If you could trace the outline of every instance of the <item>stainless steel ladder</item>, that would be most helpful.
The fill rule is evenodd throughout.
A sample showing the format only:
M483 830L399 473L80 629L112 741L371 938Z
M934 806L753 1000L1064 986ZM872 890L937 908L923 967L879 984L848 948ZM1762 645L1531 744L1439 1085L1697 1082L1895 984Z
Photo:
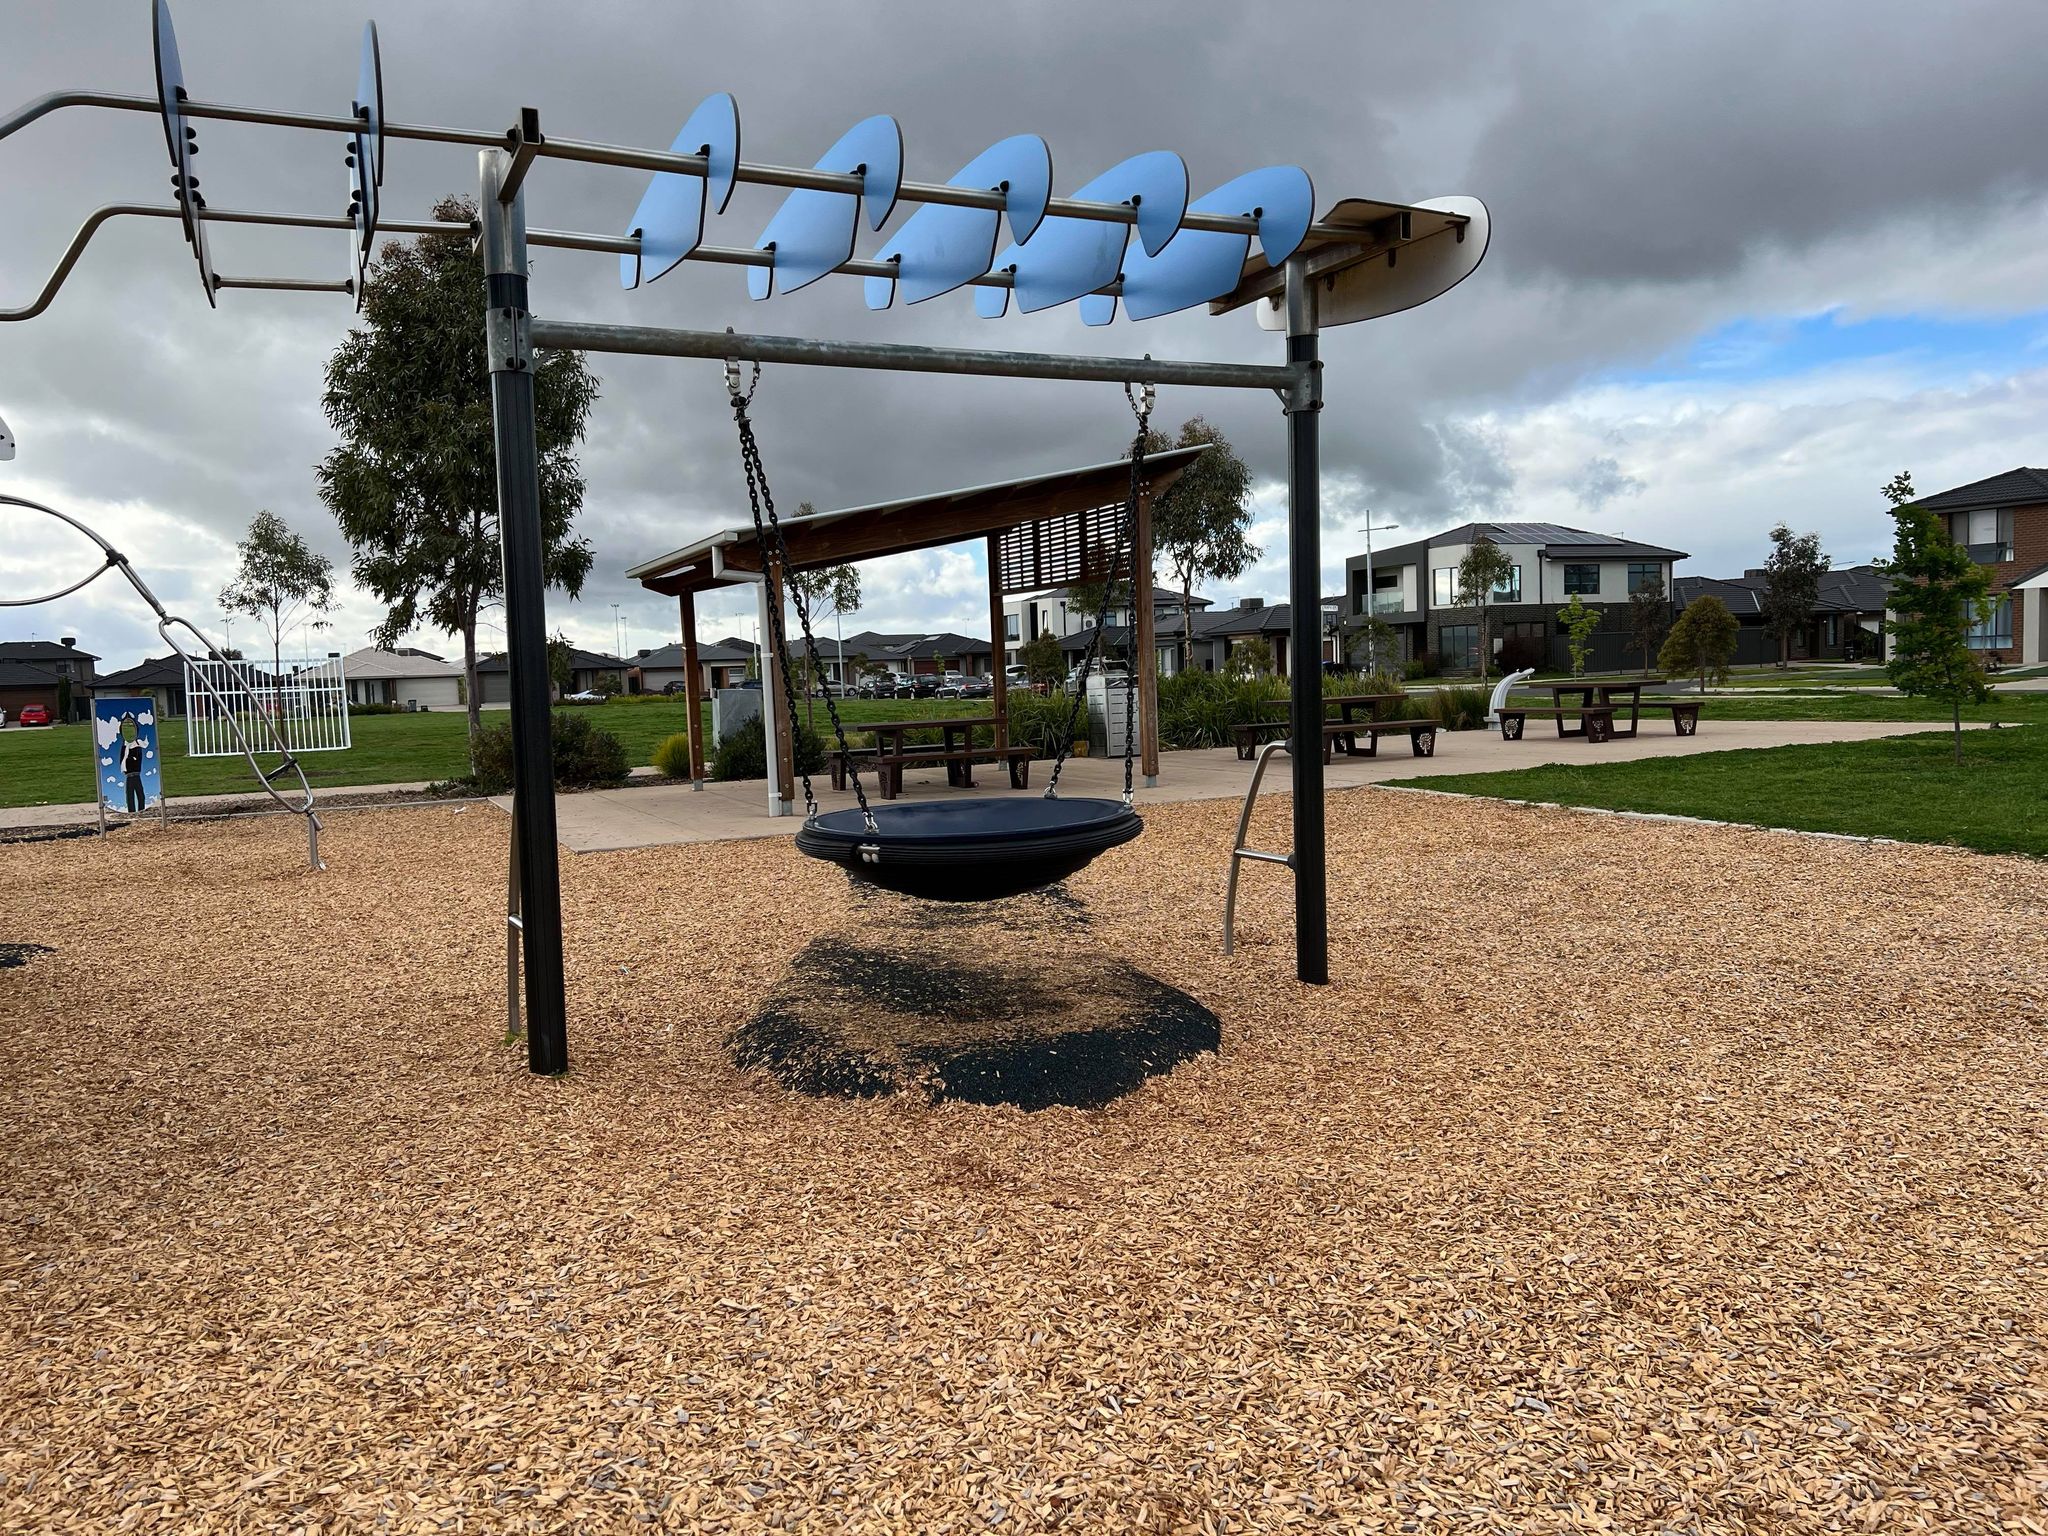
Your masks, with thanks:
M1291 745L1286 739L1267 743L1260 748L1235 833L1227 878L1224 920L1223 954L1227 957L1234 953L1234 918L1240 861L1247 859L1280 864L1293 869L1293 856L1248 847L1245 842L1259 789L1266 769L1274 754L1289 751Z

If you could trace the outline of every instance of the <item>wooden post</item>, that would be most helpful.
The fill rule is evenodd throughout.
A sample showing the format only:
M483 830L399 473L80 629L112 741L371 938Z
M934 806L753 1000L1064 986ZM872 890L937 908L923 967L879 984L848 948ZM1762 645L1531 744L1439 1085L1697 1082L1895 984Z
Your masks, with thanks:
M698 656L693 592L685 591L679 595L682 653L685 684L690 775L693 786L701 786L705 778L704 727L702 717L702 689Z
M793 807L795 802L795 783L793 742L797 721L792 713L786 717L785 727L775 732L775 759L771 772L785 807ZM764 626L761 655L764 711L771 709L781 712L785 709L784 684L770 631ZM771 560L764 575L766 600L772 614L786 618L780 566Z
M1007 721L1007 652L1004 631L1003 597L1000 576L1000 533L991 533L986 540L991 636L992 704L997 723L994 728L994 743L999 750L1009 745Z
M1137 701L1140 712L1140 746L1141 768L1147 788L1156 784L1159 768L1157 662L1153 598L1154 588L1152 526L1149 488L1141 486L1137 502L1134 532L1134 614L1136 631L1133 664L1136 669Z

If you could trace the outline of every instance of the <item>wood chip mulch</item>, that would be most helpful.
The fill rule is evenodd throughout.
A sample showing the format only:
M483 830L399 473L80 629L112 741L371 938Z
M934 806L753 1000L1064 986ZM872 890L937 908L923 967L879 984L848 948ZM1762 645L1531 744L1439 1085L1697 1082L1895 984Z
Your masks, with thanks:
M722 1046L807 943L853 922L843 877L772 840L566 859L574 1073L538 1081L501 1037L503 816L479 807L337 817L314 876L295 828L273 821L134 828L122 837L0 847L0 940L56 947L0 978L0 1526L11 1531L1166 1531L1621 1532L2048 1531L2048 865L1921 848L1870 846L1365 791L1331 797L1333 987L1295 984L1285 871L1249 869L1237 960L1217 954L1222 866L1235 806L1177 805L1071 883L1096 937L1220 1016L1223 1044L1098 1111L800 1096L733 1066ZM1260 816L1256 842L1284 840L1284 800Z

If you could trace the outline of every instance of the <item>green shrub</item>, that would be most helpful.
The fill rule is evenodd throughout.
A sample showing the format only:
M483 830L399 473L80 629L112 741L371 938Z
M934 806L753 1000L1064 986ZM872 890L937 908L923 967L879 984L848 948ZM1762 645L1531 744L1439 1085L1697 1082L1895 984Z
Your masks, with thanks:
M767 779L765 728L762 717L756 716L726 736L718 745L710 769L712 777L719 780ZM822 772L826 763L826 752L823 740L817 732L799 722L794 735L793 750L795 770L802 775Z
M1039 757L1048 759L1057 756L1071 716L1075 713L1072 697L1058 690L1044 695L1019 691L1009 693L1007 709L1009 737L1013 745L1031 746ZM1085 732L1086 720L1084 705L1074 729Z
M653 767L669 778L689 778L691 770L690 741L687 733L677 733L664 738L656 747L652 756Z
M551 742L556 787L573 789L607 787L623 783L629 775L625 752L618 739L581 714L552 713ZM480 794L503 794L514 788L511 726L508 722L488 726L479 733L472 746L472 782Z
M350 702L346 708L350 717L389 715L399 713L399 708L396 704L384 702Z
M1231 744L1235 725L1273 716L1284 705L1288 695L1286 681L1266 674L1240 675L1202 671L1187 671L1159 681L1160 740L1163 746L1179 749L1203 748Z
M1436 719L1447 731L1483 729L1490 701L1490 690L1480 687L1461 686L1441 688L1423 698L1425 717Z

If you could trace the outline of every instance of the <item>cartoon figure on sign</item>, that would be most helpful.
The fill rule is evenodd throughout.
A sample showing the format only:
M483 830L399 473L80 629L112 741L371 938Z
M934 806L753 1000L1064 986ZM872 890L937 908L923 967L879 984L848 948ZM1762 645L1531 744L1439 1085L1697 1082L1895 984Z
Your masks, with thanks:
M154 701L146 697L93 699L93 727L98 797L103 810L132 815L161 808L162 796L160 762Z

